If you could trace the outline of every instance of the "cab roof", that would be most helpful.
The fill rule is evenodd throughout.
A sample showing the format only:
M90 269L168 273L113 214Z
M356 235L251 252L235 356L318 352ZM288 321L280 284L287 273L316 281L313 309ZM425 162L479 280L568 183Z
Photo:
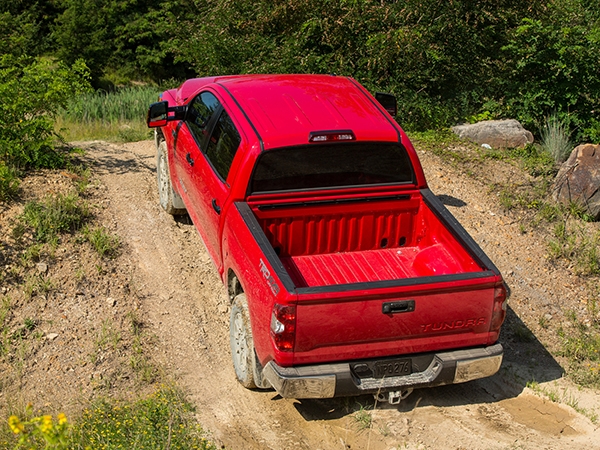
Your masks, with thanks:
M356 82L350 78L326 75L242 75L189 80L179 89L178 97L185 102L188 96L193 95L203 88L210 86L231 96L247 117L261 138L265 149L308 144L310 133L326 131L353 131L357 141L379 141L398 142L400 136L398 130L392 123L375 99Z

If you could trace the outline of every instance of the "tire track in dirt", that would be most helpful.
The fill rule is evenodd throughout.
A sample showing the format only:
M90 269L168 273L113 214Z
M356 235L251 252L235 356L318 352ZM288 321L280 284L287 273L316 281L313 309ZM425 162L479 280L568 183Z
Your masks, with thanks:
M129 252L130 264L138 269L132 275L134 289L140 298L147 330L157 337L151 354L185 387L197 409L197 418L219 444L231 449L293 448L318 449L368 448L373 450L399 448L501 449L506 448L594 448L600 440L600 433L587 419L568 407L543 400L524 387L531 369L518 358L506 362L497 376L467 384L416 391L399 406L379 405L370 413L371 425L358 419L362 405L367 409L374 406L371 397L325 400L300 400L281 399L272 391L247 391L236 382L230 360L228 327L229 319L228 298L194 227L184 219L175 220L160 210L155 187L155 153L153 141L119 145L96 142L86 144L89 161L106 189L106 214L113 216L118 233ZM490 215L478 186L459 176L455 184L428 172L433 192L461 197L469 207L450 208L506 274L513 263L511 252L503 252L495 241L513 233L509 219ZM560 373L546 355L536 355L552 374L540 380L555 383ZM424 154L428 167L445 171L433 157ZM514 289L513 298L519 300L520 290ZM538 348L533 346L524 350L540 353Z

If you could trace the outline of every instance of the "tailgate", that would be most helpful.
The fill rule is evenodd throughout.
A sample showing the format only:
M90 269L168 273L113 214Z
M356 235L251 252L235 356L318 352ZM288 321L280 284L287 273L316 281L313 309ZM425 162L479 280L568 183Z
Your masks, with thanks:
M323 361L335 361L409 354L490 344L497 340L497 332L489 332L493 314L496 277L488 277L484 271L479 277L470 278L453 276L444 281L439 276L434 283L378 289L365 289L342 292L313 292L319 289L300 289L297 306L296 339L294 364L308 364Z

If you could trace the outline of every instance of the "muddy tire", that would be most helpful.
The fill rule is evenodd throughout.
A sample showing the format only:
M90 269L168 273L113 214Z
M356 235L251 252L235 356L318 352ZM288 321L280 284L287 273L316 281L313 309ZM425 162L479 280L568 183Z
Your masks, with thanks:
M186 209L180 196L174 191L171 183L170 172L168 161L167 146L165 141L161 140L157 147L157 159L156 163L157 171L157 181L160 205L169 215L181 215L186 213Z
M230 341L232 360L237 380L245 387L249 389L253 389L257 387L255 380L255 376L256 358L253 344L253 340L245 293L236 296L231 306L230 323Z

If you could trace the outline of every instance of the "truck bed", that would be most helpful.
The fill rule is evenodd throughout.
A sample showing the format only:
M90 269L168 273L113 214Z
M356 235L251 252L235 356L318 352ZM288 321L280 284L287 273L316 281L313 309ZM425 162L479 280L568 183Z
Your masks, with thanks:
M456 274L483 270L424 202L419 192L410 194L372 198L361 202L360 199L334 204L304 203L252 208L264 233L296 287L313 287Z

